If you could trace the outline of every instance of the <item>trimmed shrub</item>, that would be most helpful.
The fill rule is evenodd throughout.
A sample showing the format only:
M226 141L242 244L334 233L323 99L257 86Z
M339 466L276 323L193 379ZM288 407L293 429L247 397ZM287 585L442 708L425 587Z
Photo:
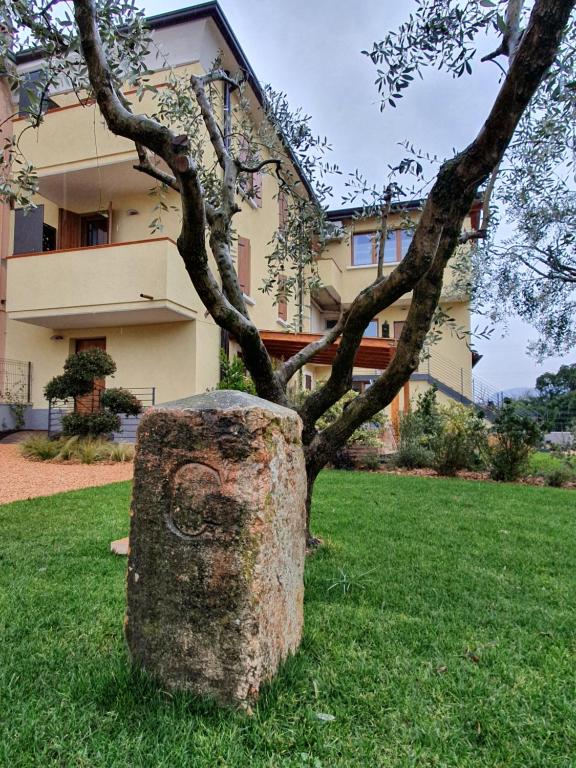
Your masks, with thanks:
M104 350L93 348L69 356L64 365L64 373L48 382L43 391L48 400L74 400L77 405L79 398L94 391L96 379L102 379L116 371L116 365L111 357ZM101 392L98 411L86 412L77 410L62 417L62 432L64 436L97 437L121 430L121 423L118 414L137 415L143 410L138 399L126 389L112 388Z
M128 390L121 388L110 388L103 391L101 395L100 402L102 408L107 410L114 414L124 414L130 416L134 416L139 415L142 411L142 405L136 396Z
M121 426L120 417L116 414L106 411L99 411L91 413L72 412L63 416L61 421L62 427L62 434L66 436L97 437L119 431Z

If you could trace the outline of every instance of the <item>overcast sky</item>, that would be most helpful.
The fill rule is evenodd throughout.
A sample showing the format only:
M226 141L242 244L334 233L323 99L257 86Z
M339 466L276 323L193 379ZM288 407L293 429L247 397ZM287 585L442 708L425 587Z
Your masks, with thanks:
M312 116L315 132L327 136L333 147L333 161L346 171L361 170L373 183L385 183L389 164L395 164L405 154L398 143L407 139L430 153L445 157L470 142L482 125L498 86L499 69L492 63L479 64L471 77L454 80L449 76L431 70L424 82L415 82L397 110L387 109L382 114L375 84L375 69L368 57L361 54L407 16L411 0L301 0L279 3L268 0L220 0L221 6L259 80L287 93L292 107L299 106ZM537 375L574 359L551 358L540 367L524 352L532 330L514 320L507 331L496 327L490 341L476 340L475 346L484 357L474 372L497 389L533 386ZM162 0L139 0L149 15L189 6L194 3ZM333 203L338 207L341 202L337 195ZM491 50L489 41L485 41L486 50ZM484 326L482 317L474 321Z

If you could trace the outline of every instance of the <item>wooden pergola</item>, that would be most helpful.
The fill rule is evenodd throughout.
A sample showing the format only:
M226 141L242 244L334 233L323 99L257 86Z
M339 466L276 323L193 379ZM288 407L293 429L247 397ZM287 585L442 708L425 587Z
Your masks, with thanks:
M322 339L322 334L304 333L292 333L280 331L262 330L260 335L265 346L272 358L286 360L310 343ZM353 365L360 368L378 370L383 370L389 365L395 352L396 341L391 339L366 337L361 340ZM332 365L340 340L337 341L317 353L310 362L319 365Z

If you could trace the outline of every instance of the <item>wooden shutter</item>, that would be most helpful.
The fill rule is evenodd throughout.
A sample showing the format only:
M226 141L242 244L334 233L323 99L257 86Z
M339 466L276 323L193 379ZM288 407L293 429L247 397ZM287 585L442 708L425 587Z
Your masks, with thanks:
M288 206L286 196L284 192L280 191L278 195L279 217L279 227L282 229L287 225L288 221Z
M252 179L253 201L256 206L260 208L262 207L262 192L263 178L261 172L257 172L252 175Z
M16 254L38 252L43 250L44 205L40 205L26 213L23 209L16 209L15 214L14 244L13 253Z
M394 339L399 339L405 324L405 321L395 321L394 324Z
M250 295L251 260L250 245L250 240L246 238L240 237L238 239L238 252L237 273L240 286L244 294L248 296Z
M278 280L279 285L278 288L278 301L277 305L278 309L278 318L284 321L287 321L288 313L288 305L285 287L287 278L284 276L280 276Z
M59 209L58 245L58 249L73 249L81 247L81 216L65 209Z
M112 202L109 202L108 207L108 227L107 240L108 244L111 244L113 240L113 232L112 228L113 220L113 215Z

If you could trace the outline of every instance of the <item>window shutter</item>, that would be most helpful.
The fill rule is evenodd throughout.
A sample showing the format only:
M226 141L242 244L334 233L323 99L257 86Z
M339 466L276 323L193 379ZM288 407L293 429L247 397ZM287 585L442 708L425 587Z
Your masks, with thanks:
M253 201L257 207L262 208L262 190L263 180L261 171L252 175L252 187L254 196Z
M394 324L394 339L399 339L405 324L405 321L395 321Z
M14 244L13 253L16 254L36 252L42 252L43 244L44 206L40 205L26 213L22 208L15 211L14 238Z
M278 280L279 284L278 289L278 318L284 321L287 321L288 313L288 305L285 287L287 278L284 276L280 276Z
M245 295L250 295L250 278L251 266L250 262L251 258L250 249L250 240L246 238L240 237L238 239L238 255L237 270L238 278L241 289Z
M60 249L76 249L81 247L81 219L80 215L64 209L59 209L58 245L56 246Z
M288 221L288 206L286 196L284 192L280 191L278 195L279 217L279 226L281 230L287 225Z

